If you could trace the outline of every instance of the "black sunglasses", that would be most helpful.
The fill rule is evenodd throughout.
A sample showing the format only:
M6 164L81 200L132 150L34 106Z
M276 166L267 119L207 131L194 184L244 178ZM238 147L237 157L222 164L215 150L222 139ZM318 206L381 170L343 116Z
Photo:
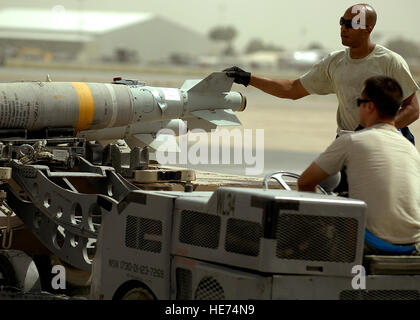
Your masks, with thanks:
M353 29L352 21L353 21L352 19L348 20L344 19L344 17L341 17L339 21L340 26L344 25L346 28ZM357 24L361 26L365 26L367 25Z
M365 99L357 98L357 105L359 108L361 104L364 103L371 102L371 100L367 99Z

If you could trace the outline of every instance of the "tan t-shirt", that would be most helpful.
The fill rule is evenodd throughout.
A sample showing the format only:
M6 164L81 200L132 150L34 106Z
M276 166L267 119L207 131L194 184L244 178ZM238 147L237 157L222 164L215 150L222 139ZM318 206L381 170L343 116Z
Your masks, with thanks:
M367 229L378 237L395 244L420 243L420 156L415 147L392 126L387 124L378 124L369 128L350 134L343 135L334 141L315 161L324 171L331 175L346 167L349 186L349 197L367 202Z
M403 99L405 99L418 90L419 88L412 76L405 60L398 54L380 45L376 45L373 51L367 57L360 59L352 59L348 48L340 51L332 52L300 78L301 83L309 93L322 95L336 93L338 100L337 121L338 129L351 130L355 130L359 124L359 115L356 100L360 95L363 88L364 81L373 76L382 75L391 77L398 81L403 90Z

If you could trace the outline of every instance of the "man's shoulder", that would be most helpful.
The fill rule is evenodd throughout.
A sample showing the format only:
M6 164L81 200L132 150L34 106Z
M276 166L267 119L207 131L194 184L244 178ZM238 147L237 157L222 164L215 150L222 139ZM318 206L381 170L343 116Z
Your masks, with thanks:
M394 55L399 55L394 51L393 51L390 49L382 45L378 44L375 45L375 50L376 52L380 52L389 54Z
M339 50L333 51L329 53L322 59L327 60L333 61L331 60L339 59L345 57L346 53L347 53L346 49L343 49Z
M335 56L340 55L345 55L347 51L347 49L343 48L343 49L332 51L327 55Z
M321 66L326 69L324 70L328 70L331 68L330 67L338 65L344 60L347 54L346 49L341 49L343 50L339 50L333 51L325 55L317 64Z
M351 136L352 141L358 144L372 144L376 146L377 141L382 140L382 141L393 142L403 145L408 148L407 152L411 149L416 150L416 149L409 140L405 138L402 134L397 131L397 129L393 128L389 125L378 124L353 133ZM390 142L385 145L391 145Z
M392 132L397 136L399 136L398 132L396 128L392 126L387 124L377 123L367 128L357 131L352 134L352 137L360 137L372 135L381 135Z
M375 126L372 127L366 128L352 133L347 135L349 143L353 143L359 145L371 144L373 140L376 140L375 136L376 137L380 137L386 132Z
M375 50L376 56L380 56L385 58L390 61L395 60L399 62L405 62L404 58L399 54L397 52L390 50L392 49L387 48L384 46L377 44L375 48Z
M359 132L354 132L352 133L347 133L340 136L331 143L333 144L343 146L345 146L351 143L354 134L358 133Z

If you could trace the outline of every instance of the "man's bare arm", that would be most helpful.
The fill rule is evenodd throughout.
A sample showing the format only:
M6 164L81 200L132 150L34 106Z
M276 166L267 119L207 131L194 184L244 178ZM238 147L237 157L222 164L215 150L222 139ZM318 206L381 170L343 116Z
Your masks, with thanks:
M419 117L419 106L417 98L416 93L413 93L413 94L403 101L402 107L401 108L398 112L396 116L395 121L396 127L400 129L405 127L417 120Z
M298 190L301 191L306 191L315 192L316 190L316 186L321 182L326 179L329 175L320 167L314 162L302 173L302 174L298 180Z
M294 100L299 99L310 94L303 86L299 79L293 80L277 80L259 77L251 75L249 84L269 94L282 98L292 99Z

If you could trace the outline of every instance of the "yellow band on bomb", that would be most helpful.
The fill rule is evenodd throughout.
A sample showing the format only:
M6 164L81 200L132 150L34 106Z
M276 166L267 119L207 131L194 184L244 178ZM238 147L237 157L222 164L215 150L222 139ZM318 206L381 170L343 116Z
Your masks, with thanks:
M72 86L74 87L78 97L79 101L79 115L78 122L75 129L77 131L87 130L90 126L93 120L94 112L94 101L91 90L86 83L78 82L71 82Z

